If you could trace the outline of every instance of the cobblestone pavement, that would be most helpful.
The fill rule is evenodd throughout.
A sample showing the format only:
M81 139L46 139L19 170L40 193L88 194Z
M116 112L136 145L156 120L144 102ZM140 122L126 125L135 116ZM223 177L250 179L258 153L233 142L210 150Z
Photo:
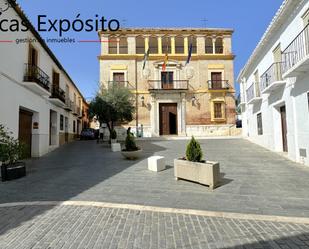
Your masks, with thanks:
M154 248L162 249L167 248L197 248L201 249L212 248L273 248L278 249L309 248L309 224L303 224L248 220L200 216L177 213L156 212L117 208L109 208L77 206L17 206L0 208L0 249L12 248L21 249L37 249L70 248L74 249L85 248L95 248L106 249L113 248L124 249L137 248L141 249Z
M177 208L243 213L290 216L309 217L309 168L301 166L263 148L242 139L209 139L200 141L206 159L219 161L222 174L222 185L213 191L204 186L186 181L175 181L173 173L173 160L184 155L188 140L166 141L137 141L144 151L142 159L134 161L124 160L119 153L112 153L108 145L99 145L94 141L79 141L64 146L41 158L27 163L28 173L27 177L12 182L0 182L0 203L28 201L95 201ZM147 157L155 154L165 156L168 169L159 173L147 171Z

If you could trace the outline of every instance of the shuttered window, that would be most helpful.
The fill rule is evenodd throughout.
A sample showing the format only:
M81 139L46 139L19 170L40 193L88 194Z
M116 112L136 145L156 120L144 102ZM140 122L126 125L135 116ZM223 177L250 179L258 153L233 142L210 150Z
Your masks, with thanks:
M214 118L222 118L223 114L222 116L222 103L214 103Z

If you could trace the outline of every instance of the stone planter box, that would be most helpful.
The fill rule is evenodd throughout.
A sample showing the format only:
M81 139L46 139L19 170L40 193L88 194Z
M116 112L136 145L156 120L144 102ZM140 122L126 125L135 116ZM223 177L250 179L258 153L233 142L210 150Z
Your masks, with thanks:
M140 149L136 151L128 151L122 150L121 153L126 159L133 160L140 158L142 154L142 149Z
M111 144L117 143L117 139L111 139Z
M20 178L25 176L26 174L26 170L25 163L23 162L18 162L16 163L11 165L7 165L5 164L1 165L1 173L2 181L8 181Z
M112 142L111 147L112 152L117 152L121 151L121 147L120 143L113 143Z
M205 163L193 162L181 159L175 159L174 162L174 172L175 178L176 180L180 179L184 179L199 183L204 185L208 185L211 189L213 189L217 187L220 179L220 167L218 162L206 161Z

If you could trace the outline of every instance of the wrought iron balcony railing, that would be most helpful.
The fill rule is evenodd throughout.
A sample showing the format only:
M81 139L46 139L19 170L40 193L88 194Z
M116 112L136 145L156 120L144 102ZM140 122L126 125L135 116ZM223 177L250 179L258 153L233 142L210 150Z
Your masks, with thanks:
M50 98L56 98L60 100L64 103L65 103L65 94L64 90L62 90L59 86L55 85L53 85L52 88L52 94Z
M131 82L127 81L108 81L108 88L118 87L123 88L132 89L130 90L135 89L135 86L129 83Z
M228 85L228 80L208 80L208 89L211 90L227 90L231 88L229 84Z
M151 90L188 90L188 80L174 80L170 81L156 80L148 80L148 89Z
M259 98L260 96L260 92L258 88L259 83L256 83L256 82L252 84L246 91L247 98L247 102L249 102L255 98Z
M283 52L282 54L283 64L283 74L287 72L292 68L298 63L300 62L309 55L309 23L297 36Z
M275 82L280 81L282 81L282 67L283 63L281 62L278 62L274 63L262 74L261 78L260 87L261 92Z
M24 77L24 82L34 82L49 91L49 84L50 86L49 76L42 70L37 66L35 65L27 64L26 62L25 66Z

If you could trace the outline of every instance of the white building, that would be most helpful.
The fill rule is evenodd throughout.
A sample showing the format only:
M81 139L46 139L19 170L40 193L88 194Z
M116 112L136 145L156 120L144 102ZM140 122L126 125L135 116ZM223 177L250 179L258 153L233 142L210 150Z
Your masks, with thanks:
M87 125L87 119L85 121L87 104L76 86L54 55L28 20L20 8L16 5L14 1L7 1L11 6L1 14L1 19L7 19L9 22L3 22L3 26L10 23L13 20L17 20L19 24L22 22L28 23L29 31L25 32L21 31L16 32L0 32L0 40L3 41L0 45L0 123L3 124L12 131L14 136L27 145L28 156L37 157L42 155L52 150L60 145L70 141L77 137L83 126ZM15 39L24 39L29 39L17 44ZM0 6L5 6L6 1L0 0ZM30 38L33 42L28 42Z
M238 83L240 81L243 135L252 141L273 151L282 152L288 156L292 160L309 165L309 47L309 0L285 0L259 43L245 66L242 70L238 78Z

